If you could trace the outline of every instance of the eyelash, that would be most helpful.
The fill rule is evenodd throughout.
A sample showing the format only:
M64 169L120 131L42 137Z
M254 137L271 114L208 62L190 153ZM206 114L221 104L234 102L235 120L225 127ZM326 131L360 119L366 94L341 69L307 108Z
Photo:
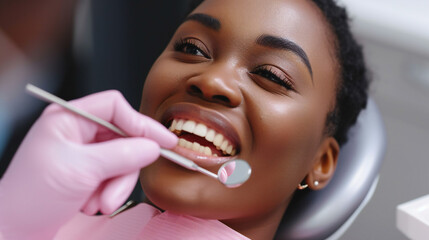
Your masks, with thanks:
M295 91L292 83L287 76L279 76L276 72L272 70L272 67L266 66L260 66L250 73L259 75L275 83L280 85L288 90ZM194 39L188 39L180 39L174 43L174 50L181 53L193 55L198 56L198 53L192 52L188 52L188 50L198 51L203 56L208 59L212 58L196 44Z
M196 40L190 39L180 39L174 43L174 50L178 52L181 52L185 54L195 55L198 56L198 54L193 52L187 52L186 49L190 49L195 50L201 53L201 55L208 59L211 59L209 55L199 47L195 43Z
M255 70L250 73L255 74L256 74L269 80L280 85L288 90L294 91L293 83L289 80L287 76L278 76L272 69L272 67L266 66L260 66Z

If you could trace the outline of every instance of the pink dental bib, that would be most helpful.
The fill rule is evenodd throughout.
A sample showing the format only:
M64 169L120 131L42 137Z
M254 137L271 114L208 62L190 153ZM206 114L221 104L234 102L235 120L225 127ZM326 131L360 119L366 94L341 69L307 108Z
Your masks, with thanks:
M59 240L74 240L78 239L105 240L154 240L158 239L162 240L175 239L226 239L249 239L217 220L212 220L202 219L190 216L178 215L168 212L162 212L155 208L147 204L140 204L112 218L108 216L89 216L79 213L65 225L61 228L54 239Z

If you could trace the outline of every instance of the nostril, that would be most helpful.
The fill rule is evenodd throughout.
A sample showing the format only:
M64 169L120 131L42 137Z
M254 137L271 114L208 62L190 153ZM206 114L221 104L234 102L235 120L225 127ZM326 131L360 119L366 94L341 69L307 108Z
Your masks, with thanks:
M209 101L221 103L229 105L231 104L231 99L227 96L220 94L213 94L210 90L204 91L201 88L194 84L190 84L187 88L187 92L192 95L195 96L202 98L203 98Z
M229 104L230 103L230 99L228 97L221 95L214 95L212 98L212 99L227 103Z
M201 89L194 85L191 85L190 87L190 91L195 94L200 95L202 95L202 93Z

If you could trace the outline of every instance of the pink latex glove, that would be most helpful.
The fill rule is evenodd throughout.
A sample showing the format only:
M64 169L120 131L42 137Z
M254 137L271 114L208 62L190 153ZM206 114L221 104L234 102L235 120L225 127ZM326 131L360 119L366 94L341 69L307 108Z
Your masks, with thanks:
M72 104L119 127L131 137L121 138L107 129L82 117L70 112L55 104L49 106L31 128L18 150L0 183L0 239L51 239L60 227L80 211L93 215L99 210L106 214L110 214L124 203L132 191L137 181L140 169L150 164L160 156L160 147L171 148L177 144L177 137L159 123L135 111L117 91L106 91L75 100Z

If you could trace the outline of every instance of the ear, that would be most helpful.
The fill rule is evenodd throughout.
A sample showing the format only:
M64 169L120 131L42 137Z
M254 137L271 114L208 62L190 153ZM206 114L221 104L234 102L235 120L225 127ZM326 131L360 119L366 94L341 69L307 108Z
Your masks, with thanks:
M313 163L313 167L308 174L306 180L309 188L313 190L319 190L323 188L328 184L334 173L337 163L339 152L339 145L337 141L332 137L327 137L322 143L316 155L316 157Z

